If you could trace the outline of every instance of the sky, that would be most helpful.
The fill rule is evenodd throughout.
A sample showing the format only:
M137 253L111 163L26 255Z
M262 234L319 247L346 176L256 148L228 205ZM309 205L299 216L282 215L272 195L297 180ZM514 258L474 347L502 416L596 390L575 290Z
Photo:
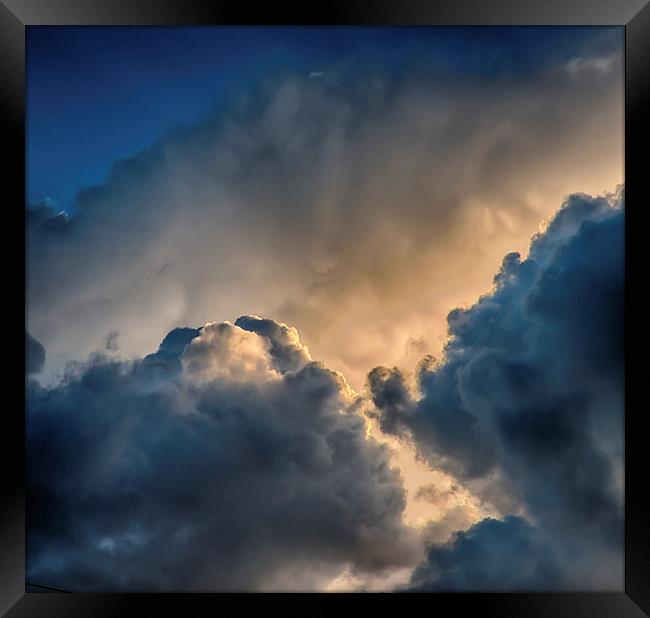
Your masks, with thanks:
M99 27L29 27L27 45L27 207L28 577L37 583L73 590L619 590L622 586L622 532L623 30L619 28Z
M573 53L596 49L606 55L621 44L622 34L615 29L583 28L444 28L354 27L336 28L192 27L29 27L28 32L28 122L27 138L29 167L28 202L50 199L63 209L72 209L76 193L82 188L102 182L113 163L151 145L163 135L197 121L227 104L228 98L274 72L316 73L350 63L362 69L395 75L420 65L431 71L479 76L486 79L527 79L541 67L570 58Z

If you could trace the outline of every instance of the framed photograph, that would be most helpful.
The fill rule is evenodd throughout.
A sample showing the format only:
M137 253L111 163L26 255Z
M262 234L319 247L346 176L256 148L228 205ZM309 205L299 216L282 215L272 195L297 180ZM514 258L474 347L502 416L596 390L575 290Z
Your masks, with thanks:
M24 403L5 407L3 430L5 462L0 607L9 616L116 616L152 614L211 615L221 610L225 593L242 610L300 605L304 612L361 604L404 611L413 604L444 615L461 611L503 616L640 617L650 614L650 535L644 498L648 421L633 395L643 369L629 360L641 340L630 299L644 226L650 36L650 8L645 0L553 2L337 2L311 11L287 5L252 7L236 2L1 1L0 50L9 216L24 253L24 269L14 268L16 248L4 259L22 291L16 349L24 349L24 373L6 382Z

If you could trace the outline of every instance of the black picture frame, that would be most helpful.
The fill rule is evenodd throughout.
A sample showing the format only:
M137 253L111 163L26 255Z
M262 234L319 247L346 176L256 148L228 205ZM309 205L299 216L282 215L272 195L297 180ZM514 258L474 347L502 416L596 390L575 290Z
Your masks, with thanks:
M644 116L650 99L650 4L649 0L374 0L332 0L325 5L312 6L273 2L256 6L250 2L177 0L0 0L0 97L3 123L2 140L6 156L3 187L10 192L5 201L5 238L18 238L17 244L3 242L5 270L13 286L24 293L25 271L16 267L18 247L24 247L24 215L19 204L25 199L25 27L39 25L345 24L388 25L625 25L626 320L625 515L625 591L619 593L433 594L353 595L347 594L309 595L228 595L240 612L260 605L265 612L286 605L299 605L306 611L326 611L349 605L381 604L382 609L404 611L417 603L440 616L465 612L501 616L637 617L650 614L650 512L644 504L647 439L650 434L645 406L637 404L633 393L642 384L644 367L631 362L635 349L642 351L643 335L633 326L642 322L635 317L644 307L633 288L637 273L643 272L641 247L647 192L644 183L649 164L645 154L650 136ZM6 346L5 394L15 389L18 403L3 405L1 427L4 478L0 519L0 611L13 618L21 616L104 616L151 615L156 611L187 616L227 612L220 594L124 594L38 593L25 591L24 419L24 366L14 359L24 347L24 336L18 324L25 319L25 302L14 301L12 294L4 331L16 336L16 344Z

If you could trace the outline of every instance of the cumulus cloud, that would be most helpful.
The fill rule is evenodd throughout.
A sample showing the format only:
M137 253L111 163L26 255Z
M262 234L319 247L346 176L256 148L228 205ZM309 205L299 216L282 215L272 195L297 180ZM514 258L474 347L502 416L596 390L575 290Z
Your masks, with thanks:
M128 362L95 353L87 362L70 363L61 383L43 389L35 380L28 381L28 574L37 581L78 590L226 590L323 589L395 585L423 559L422 542L428 545L426 557L413 572L408 590L614 590L622 587L623 395L623 284L624 197L622 191L601 198L575 193L532 240L527 256L508 253L494 279L493 289L468 308L456 308L448 314L449 338L441 361L426 356L417 367L414 389L403 370L378 366L368 374L369 401L357 396L341 375L314 361L294 327L248 314L234 321L171 330L154 353ZM359 413L365 409L385 434L415 445L421 458L455 482L420 486L413 500L435 504L439 516L417 531L404 525L406 494L400 473L391 467L388 450L370 437ZM477 507L466 501L474 495L500 516L476 521Z
M582 194L571 195L544 231L533 237L527 258L508 253L494 279L494 289L469 308L450 311L448 319L450 337L441 362L425 359L417 370L417 394L411 393L400 370L378 367L370 373L368 382L378 419L383 430L412 438L430 464L448 471L501 512L522 515L498 521L485 520L445 546L434 546L427 562L414 573L413 584L419 589L583 589L621 589L623 581L623 468L623 375L624 201L622 192L598 199Z
M360 389L369 366L404 362L411 341L425 342L435 353L445 339L444 319L449 307L476 299L506 251L518 247L566 194L579 188L597 192L622 181L622 65L620 53L608 75L588 70L578 82L561 65L540 67L530 79L485 78L421 68L393 76L341 66L326 70L323 78L311 79L306 75L278 75L225 104L218 115L161 139L149 149L116 164L103 184L79 192L73 217L44 204L28 209L28 328L47 348L50 373L104 345L111 332L119 329L121 354L142 356L155 347L161 334L180 324L200 324L244 313L268 315L297 327L319 359L345 374L353 386Z
M27 429L28 578L37 582L70 590L294 590L323 588L344 573L361 581L416 564L422 556L414 535L401 524L405 498L399 473L389 465L386 448L366 438L364 421L356 412L357 402L342 376L313 361L294 329L273 321L245 315L236 323L210 323L200 328L177 328L167 335L155 353L129 362L95 353L87 362L70 364L63 382L49 389L30 383Z

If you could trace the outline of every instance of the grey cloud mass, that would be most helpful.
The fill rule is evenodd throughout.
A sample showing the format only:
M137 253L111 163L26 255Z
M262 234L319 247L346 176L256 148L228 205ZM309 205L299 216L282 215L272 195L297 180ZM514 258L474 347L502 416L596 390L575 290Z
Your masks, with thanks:
M413 535L400 521L406 499L399 473L389 465L386 448L366 438L363 419L354 412L358 403L341 376L313 361L292 328L248 315L239 320L249 331L229 323L209 323L199 329L179 328L170 332L154 354L129 362L94 354L87 362L69 365L66 377L58 386L44 389L35 382L29 383L27 495L29 528L27 570L30 580L70 590L249 590L318 589L345 569L360 577L416 563L420 554Z
M161 334L180 324L200 324L245 313L270 316L296 326L315 354L360 389L369 366L403 362L409 342L427 340L436 350L445 338L441 325L450 306L474 300L506 251L517 247L569 192L581 189L598 192L622 182L622 96L620 56L614 57L609 74L590 71L577 81L561 66L545 68L534 80L481 80L469 75L406 74L397 79L380 74L358 74L343 66L326 80L287 74L235 97L218 115L159 140L152 147L116 164L102 185L80 191L71 217L40 204L28 209L28 329L48 350L50 373L104 345L111 332L120 332L120 354L143 356L157 344Z
M414 439L422 456L433 465L447 470L500 510L524 516L479 523L446 546L433 546L428 561L415 572L413 582L418 589L621 589L623 582L623 387L624 210L622 192L609 198L595 198L582 194L571 195L544 231L533 238L527 258L512 253L506 256L494 281L494 290L468 309L454 309L448 316L450 338L441 363L426 358L419 366L417 380L418 394L411 394L400 371L379 366L370 373L368 382L382 429Z

